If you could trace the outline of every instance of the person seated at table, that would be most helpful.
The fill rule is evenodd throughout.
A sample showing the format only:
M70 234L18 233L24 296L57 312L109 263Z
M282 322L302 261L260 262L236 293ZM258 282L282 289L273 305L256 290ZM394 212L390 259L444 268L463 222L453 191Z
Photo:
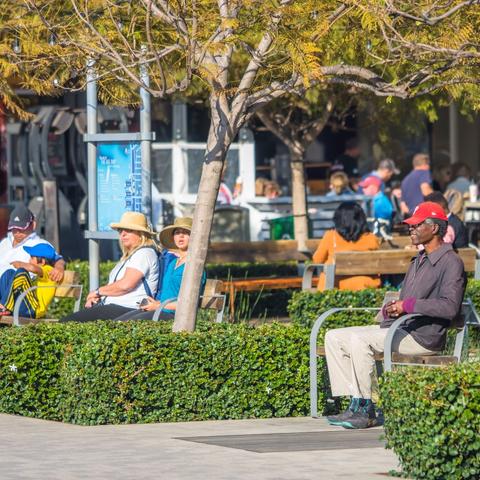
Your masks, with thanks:
M86 300L85 309L62 318L61 322L75 321L80 322L113 319L125 313L135 311L144 297L156 295L159 275L159 264L157 247L153 239L154 233L148 224L147 218L141 212L124 212L119 223L112 223L110 227L119 232L119 242L123 255L110 273L108 285L104 285L89 293Z
M447 231L443 239L444 243L450 243L455 249L468 247L468 234L465 226L458 216L450 212L447 200L446 199L441 192L435 191L425 197L425 201L433 202L441 206L447 215L448 223Z
M333 220L335 225L334 229L326 232L313 256L313 262L317 264L333 264L335 261L335 254L338 252L349 251L364 251L377 250L380 245L380 240L372 233L369 230L365 213L359 204L355 202L342 202L335 211ZM335 286L342 290L361 290L367 288L376 288L380 286L381 282L379 277L365 276L337 276ZM325 277L322 273L319 279L318 290L325 290Z
M332 196L345 195L353 195L355 192L350 188L348 176L343 172L339 171L332 174L330 178L330 191L325 195L328 197Z
M33 286L37 285L38 287L25 296L20 306L19 314L21 317L36 318L36 319L44 317L49 305L53 299L56 287L58 283L50 278L50 274L57 257L55 250L49 243L40 243L33 246L24 246L23 248L30 257L28 262L18 261L12 262L12 268L5 271L0 278L0 289L1 293L0 302L0 316L9 315L13 312L15 303L18 297ZM37 280L33 280L30 274L35 276Z
M164 302L171 299L176 299L166 304L159 317L160 320L170 320L174 318L177 303L184 272L192 226L192 218L186 217L175 218L174 224L166 227L160 232L160 243L167 252L164 263L163 275L160 287L155 298L151 296L146 297L146 302L137 310L133 312L129 312L114 319L120 321L135 320L149 320L153 319L154 314L158 307ZM201 283L201 293L206 283L206 275L203 271Z

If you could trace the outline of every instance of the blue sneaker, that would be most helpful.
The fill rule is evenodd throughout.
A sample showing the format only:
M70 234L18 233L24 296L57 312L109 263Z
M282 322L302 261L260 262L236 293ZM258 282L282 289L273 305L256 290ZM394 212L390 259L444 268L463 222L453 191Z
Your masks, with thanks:
M358 409L349 417L344 419L340 424L343 427L347 429L363 429L373 427L378 424L374 406L372 402L369 402L367 405L363 406Z
M349 406L347 410L343 413L325 417L330 425L339 426L343 426L343 422L348 421L360 407L360 398L352 398Z

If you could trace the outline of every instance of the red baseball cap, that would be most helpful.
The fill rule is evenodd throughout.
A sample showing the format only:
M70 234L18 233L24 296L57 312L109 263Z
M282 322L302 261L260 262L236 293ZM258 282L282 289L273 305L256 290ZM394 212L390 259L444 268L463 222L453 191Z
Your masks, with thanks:
M382 181L380 178L373 175L367 177L359 183L359 186L363 188L373 185L374 185L379 188L381 187Z
M441 220L448 221L448 218L445 212L441 206L433 202L423 202L416 207L411 217L404 220L404 224L405 223L412 225L418 224L429 218L437 219Z

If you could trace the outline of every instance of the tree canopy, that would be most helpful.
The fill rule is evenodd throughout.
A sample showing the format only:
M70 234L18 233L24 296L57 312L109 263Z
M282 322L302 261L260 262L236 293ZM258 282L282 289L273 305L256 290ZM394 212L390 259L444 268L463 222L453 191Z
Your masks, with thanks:
M102 100L108 103L138 102L136 91L142 85L157 97L188 93L191 88L208 93L211 123L197 199L191 238L174 327L178 330L194 328L199 291L222 168L229 147L239 130L257 110L273 100L292 93L303 95L311 86L336 85L362 89L383 97L407 98L439 91L479 108L479 52L478 35L480 21L479 0L417 0L157 0L3 0L0 12L0 89L6 105L19 112L11 82L41 94L61 94L64 89L84 89L87 61L93 62ZM150 85L142 84L140 66L149 70Z
M480 26L479 0L440 2L435 0L409 1L384 1L358 0L339 2L328 0L279 1L237 0L140 0L135 2L124 0L4 0L1 12L0 69L3 78L1 86L2 95L12 108L14 96L5 79L14 78L21 86L42 94L60 94L63 88L84 88L86 58L95 59L102 100L113 104L135 101L135 87L141 84L137 66L143 62L149 66L151 94L161 97L191 88L197 80L203 88L222 90L229 96L243 93L250 96L248 105L256 105L294 89L300 90L314 83L355 85L379 95L406 97L445 89L454 98L467 97L474 107L478 107L478 63L479 55L477 34Z

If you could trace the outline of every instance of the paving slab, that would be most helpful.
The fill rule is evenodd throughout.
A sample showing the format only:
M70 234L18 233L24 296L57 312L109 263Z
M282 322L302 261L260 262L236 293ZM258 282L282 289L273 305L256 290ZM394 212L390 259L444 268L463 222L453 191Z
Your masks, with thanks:
M113 425L85 427L0 414L0 480L108 479L123 480L151 479L182 480L186 479L271 480L347 479L370 480L386 478L387 471L397 468L397 460L394 454L384 448L381 428L358 431L346 431L338 427L329 426L324 419L294 418L260 420L216 421L131 425Z

